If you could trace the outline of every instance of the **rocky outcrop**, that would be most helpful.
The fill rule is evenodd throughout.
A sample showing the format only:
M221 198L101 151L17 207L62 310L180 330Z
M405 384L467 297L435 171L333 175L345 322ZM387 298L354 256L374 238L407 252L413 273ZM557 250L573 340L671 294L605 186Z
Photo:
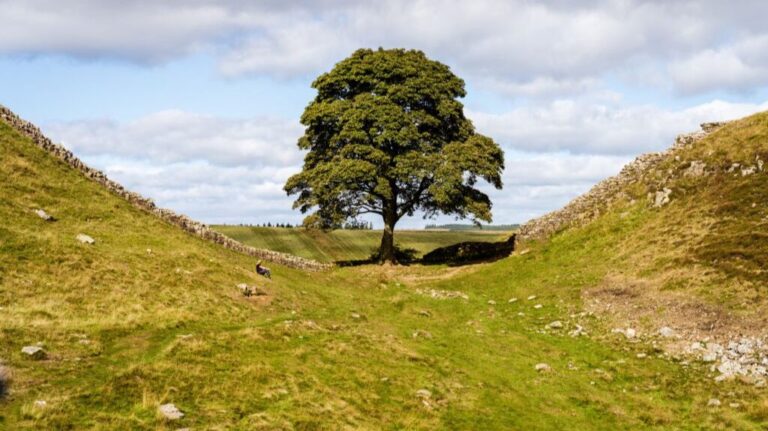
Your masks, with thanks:
M126 200L135 207L152 214L167 222L177 226L195 236L215 243L234 251L287 266L304 270L315 271L329 269L331 265L280 252L250 247L211 229L206 225L190 218L167 209L158 208L153 201L138 194L127 190L121 185L111 180L102 172L88 166L76 157L73 153L62 146L53 142L43 134L37 127L21 118L4 106L0 104L0 118L9 125L25 136L31 139L36 145L81 173L88 178L100 184L116 195Z
M518 240L523 241L545 238L557 232L572 227L582 226L595 219L616 201L628 197L624 191L629 185L641 181L644 175L653 170L674 151L691 145L728 123L723 122L705 123L700 126L703 130L678 136L673 147L662 153L649 153L640 156L625 166L618 175L603 180L586 193L576 198L561 209L544 215L528 222L521 227L518 233ZM658 208L667 204L673 191L662 187L649 196L650 203ZM704 174L706 165L699 161L691 162L690 175L696 176Z

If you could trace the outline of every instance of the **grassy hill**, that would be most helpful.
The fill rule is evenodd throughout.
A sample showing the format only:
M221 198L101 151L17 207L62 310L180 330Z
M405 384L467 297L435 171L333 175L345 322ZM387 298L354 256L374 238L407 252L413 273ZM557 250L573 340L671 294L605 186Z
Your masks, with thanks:
M359 260L367 259L379 246L382 233L377 230L337 230L326 232L319 230L232 226L224 225L215 225L214 229L243 243L251 246L284 252L326 263L338 261ZM436 248L466 241L486 241L490 242L506 240L512 232L458 231L397 230L395 234L396 242L400 247L417 249L419 256Z
M587 293L607 289L627 304L641 295L623 295L611 281L630 287L649 282L653 292L681 293L704 299L723 297L722 306L749 312L763 301L765 192L765 173L742 176L717 172L695 179L670 175L665 184L672 184L672 202L658 209L648 205L645 185L608 207L588 224L564 229L548 239L529 242L524 253L490 264L456 267L355 267L310 274L272 264L273 280L260 279L250 271L254 260L189 235L127 204L33 145L29 140L0 121L0 316L0 358L11 373L10 394L0 401L0 428L9 429L328 429L525 429L536 430L735 429L756 430L768 427L768 399L763 388L733 380L716 383L708 362L671 360L652 335L630 339L612 332L616 316L584 312L594 298ZM754 163L754 152L765 149L766 114L727 126L685 154L728 170L735 161ZM158 405L173 402L186 416L172 423L158 416ZM41 342L48 355L43 361L25 358L20 349ZM238 282L259 285L268 295L245 298L236 289ZM47 223L32 212L40 207L59 220ZM80 232L96 238L92 246L74 239ZM667 169L687 169L673 156ZM653 328L657 322L652 314L644 321ZM714 397L723 403L719 407L707 405ZM537 372L540 362L550 368Z

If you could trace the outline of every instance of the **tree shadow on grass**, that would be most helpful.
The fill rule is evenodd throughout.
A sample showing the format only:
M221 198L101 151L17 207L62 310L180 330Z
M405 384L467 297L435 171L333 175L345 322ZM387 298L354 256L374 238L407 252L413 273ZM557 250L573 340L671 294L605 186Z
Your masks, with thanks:
M396 246L396 257L399 264L406 266L410 264L437 265L459 266L498 261L509 256L515 250L516 235L512 234L508 240L499 242L464 242L435 249L426 254L420 259L416 258L418 251L414 249L404 249ZM346 267L375 264L380 262L378 250L375 250L368 259L339 261L334 262L337 266Z
M507 241L495 242L464 242L444 247L438 248L424 255L420 261L421 264L428 265L435 265L446 264L450 266L459 266L472 264L492 262L503 259L509 256L515 250L516 235L512 234Z

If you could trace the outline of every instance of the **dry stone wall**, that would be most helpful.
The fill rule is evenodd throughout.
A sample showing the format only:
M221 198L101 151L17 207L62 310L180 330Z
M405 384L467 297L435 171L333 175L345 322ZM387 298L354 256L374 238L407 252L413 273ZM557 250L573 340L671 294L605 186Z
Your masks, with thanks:
M0 118L22 134L30 138L36 145L81 173L88 178L100 184L116 195L126 200L134 206L177 226L195 236L215 243L234 251L287 266L304 270L313 271L329 269L332 265L322 263L312 260L284 253L248 246L211 229L206 225L181 214L176 213L170 210L157 207L153 201L138 194L127 190L121 185L111 180L102 172L88 166L76 157L73 153L62 146L53 142L43 134L37 127L21 118L4 106L0 104Z
M603 180L586 193L576 198L561 209L554 211L532 220L521 226L518 235L520 241L532 240L546 238L557 232L571 227L582 226L595 219L614 202L627 197L624 191L629 185L636 183L648 172L654 169L673 152L677 149L686 147L695 143L726 124L722 122L715 123L705 123L701 125L701 131L677 136L674 146L664 152L643 154L625 166L618 175ZM665 189L652 197L652 201L655 205L660 206L669 201L671 190ZM704 166L695 165L693 174L703 170Z

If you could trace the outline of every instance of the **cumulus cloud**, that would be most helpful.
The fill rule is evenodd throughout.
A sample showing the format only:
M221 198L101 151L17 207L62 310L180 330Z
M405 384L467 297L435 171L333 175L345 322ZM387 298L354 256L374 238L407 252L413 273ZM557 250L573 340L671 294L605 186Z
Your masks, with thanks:
M282 78L317 74L359 47L416 47L472 76L476 83L485 80L510 94L526 96L548 95L563 91L585 91L608 72L620 75L640 60L664 71L666 64L680 92L710 91L713 87L740 90L746 85L765 84L765 39L768 33L764 24L768 3L760 1L743 1L736 7L718 1L639 1L537 2L495 0L459 1L398 0L371 2L337 0L286 2L271 1L261 2L198 0L188 2L118 1L72 1L34 0L22 2L0 0L0 53L22 54L58 54L86 58L115 58L142 63L157 63L204 50L218 57L220 71L228 77L255 74Z
M509 149L533 152L544 152L563 151L582 154L599 154L630 155L663 149L671 145L672 141L677 134L697 130L700 123L738 118L755 112L768 109L768 104L731 103L722 101L715 101L680 110L666 110L652 105L638 106L616 106L601 104L592 104L578 100L558 100L542 106L526 106L502 113L473 112L469 113L479 131L493 137Z
M181 161L204 160L217 165L236 166L283 166L297 163L303 158L295 143L304 131L298 122L277 118L229 119L174 110L168 110L151 114L130 122L122 123L106 120L87 120L48 124L45 130L63 144L78 154L87 155L98 155L107 154L132 158L145 158L157 162L173 163Z

